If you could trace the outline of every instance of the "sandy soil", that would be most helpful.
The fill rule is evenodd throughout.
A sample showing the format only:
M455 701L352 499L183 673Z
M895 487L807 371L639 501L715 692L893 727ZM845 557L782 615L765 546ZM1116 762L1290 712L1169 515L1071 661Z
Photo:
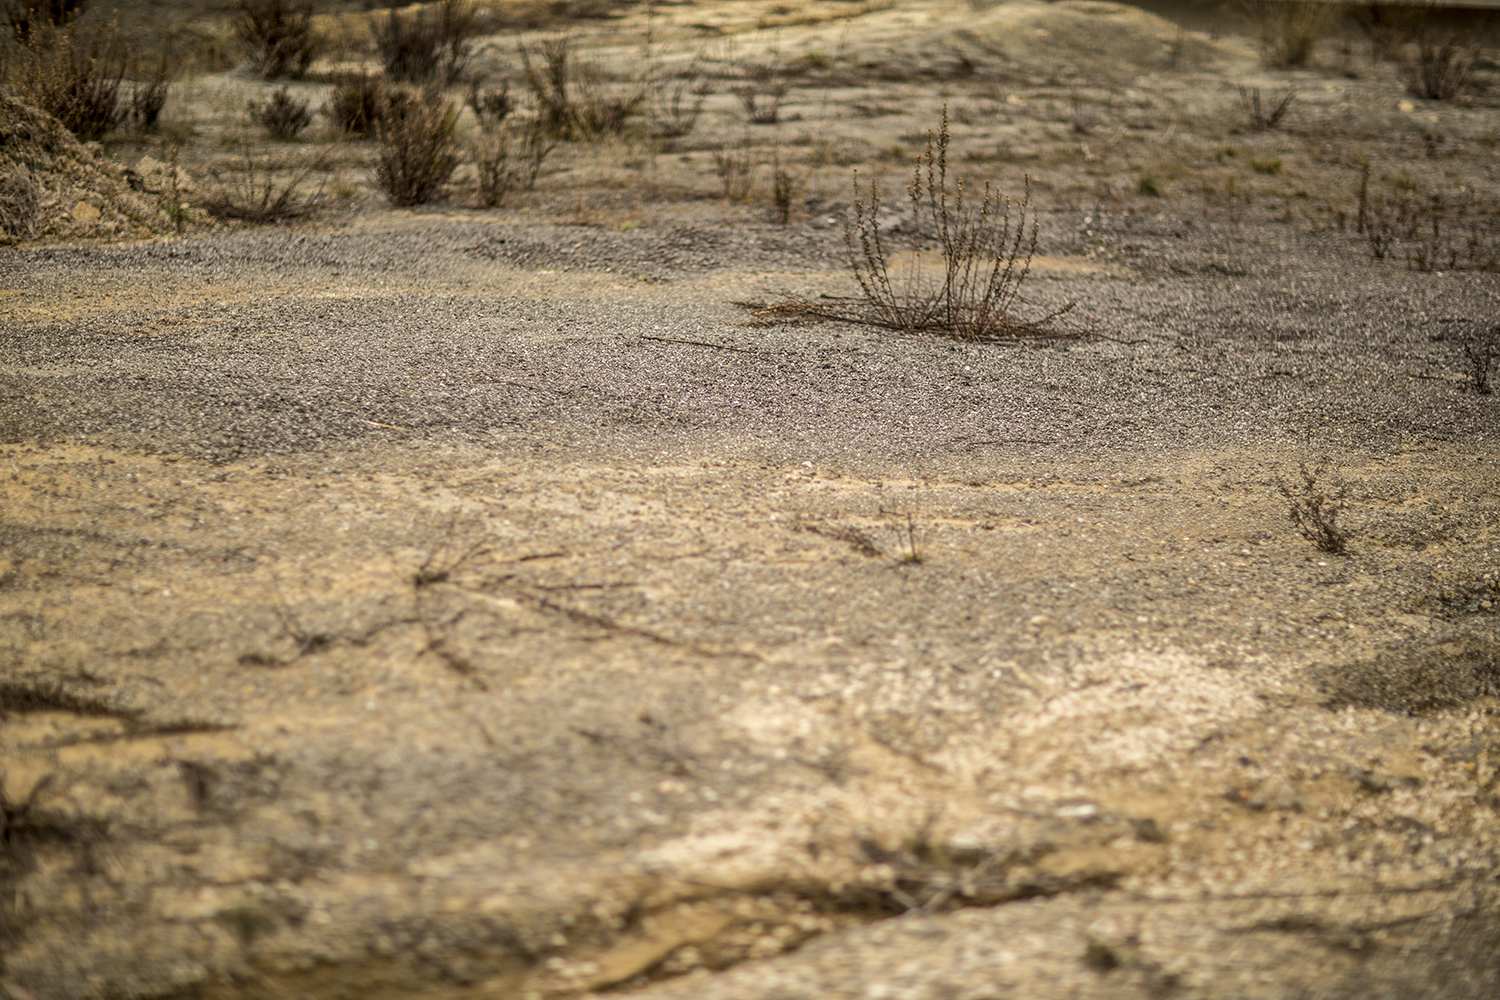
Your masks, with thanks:
M656 37L684 60L706 36L815 68L794 82L781 131L748 146L795 152L807 189L791 227L767 222L763 195L726 205L705 165L715 145L746 131L730 98L711 104L701 133L636 165L572 150L536 192L493 214L468 208L464 189L429 210L385 211L360 192L339 213L299 228L204 231L156 242L25 245L0 260L0 807L0 993L13 998L509 998L621 993L659 998L1476 997L1500 994L1496 814L1500 809L1500 493L1496 398L1474 392L1460 345L1496 321L1496 275L1375 260L1349 224L1358 155L1493 198L1493 106L1412 102L1390 72L1343 78L1334 48L1317 70L1268 74L1244 41L1186 34L1142 12L1101 3L777 7L748 3L659 8ZM760 325L736 301L851 293L841 232L851 166L896 177L911 161L874 157L929 127L947 99L965 166L1012 185L1031 171L1043 228L1029 309L1076 301L1064 339L973 344L837 323ZM1343 478L1347 555L1320 553L1292 527L1282 486L1305 500ZM1240 132L1239 86L1299 87L1298 117L1277 131ZM579 29L606 61L636 51L629 20ZM202 95L248 84L233 74L198 84ZM1329 456L1312 494L1298 476Z

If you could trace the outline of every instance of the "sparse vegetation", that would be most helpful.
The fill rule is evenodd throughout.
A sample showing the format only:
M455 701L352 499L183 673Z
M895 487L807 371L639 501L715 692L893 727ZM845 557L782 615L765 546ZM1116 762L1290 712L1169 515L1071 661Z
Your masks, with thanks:
M1455 31L1444 32L1440 38L1423 29L1418 36L1418 55L1408 74L1408 86L1411 93L1420 98L1445 101L1455 98L1468 82L1476 52L1463 35Z
M268 79L286 76L301 78L327 43L313 28L313 0L239 0L233 22L234 32L250 53L259 74Z
M773 221L780 225L788 225L791 221L796 197L802 186L801 178L796 177L783 164L778 150L773 158L772 171L773 195Z
M388 114L375 124L380 145L375 171L377 181L392 203L399 206L424 204L434 199L457 167L458 159L455 135L459 107L445 99L440 91L430 89L404 102L400 109Z
M726 148L714 151L715 172L722 184L724 196L727 201L734 202L744 201L748 198L752 187L754 162L752 155L747 149Z
M1245 0L1244 9L1252 24L1258 39L1263 61L1272 68L1294 68L1308 65L1318 43L1328 36L1340 12L1338 5L1320 0Z
M734 92L739 98L744 109L747 122L753 124L776 124L780 119L781 108L789 88L780 69L779 60L768 64L751 64L745 68L746 83L734 88Z
M310 125L312 117L308 102L292 97L288 88L284 86L272 93L271 97L255 111L254 117L258 123L277 139L290 141Z
M367 137L374 134L378 124L385 116L392 105L401 101L403 97L380 77L363 73L346 76L336 82L325 108L326 113L335 126L347 135Z
M480 11L471 0L442 0L438 4L406 13L392 10L377 27L376 43L387 77L392 80L420 84L436 83L442 86L452 86L465 76L471 58L474 40L484 31Z
M1329 458L1325 456L1312 468L1305 461L1299 465L1298 478L1294 483L1278 479L1278 490L1288 503L1288 516L1299 534L1325 553L1339 555L1345 554L1349 537L1348 532L1337 524L1344 510L1350 489Z
M560 138L578 140L593 140L621 132L629 118L644 106L650 88L646 74L626 84L622 92L606 86L603 72L597 65L579 62L573 58L571 38L563 35L539 42L536 52L522 42L518 47L528 87L533 94L543 127Z
M1267 109L1263 109L1259 88L1251 88L1249 92L1242 86L1240 90L1241 103L1245 110L1249 119L1248 127L1258 131L1272 129L1276 127L1285 115L1296 95L1295 89L1289 88L1283 96Z
M1469 367L1470 384L1476 393L1487 395L1493 392L1489 377L1490 369L1496 354L1500 352L1500 326L1496 326L1485 333L1474 335L1464 339L1461 344L1464 355Z
M476 77L471 79L466 95L466 103L473 113L481 128L490 129L498 127L515 110L516 102L509 92L509 84L503 81L499 89L484 89L482 79Z
M914 565L922 563L924 559L918 543L914 517L909 511L906 516L906 524L898 529L899 543L898 547L901 551L900 561L905 564Z
M26 44L31 40L33 32L46 26L53 28L64 27L83 14L86 8L86 0L5 0L5 14L14 36L19 43Z
M154 130L169 95L170 53L164 48L159 58L154 64L150 75L145 81L137 81L132 89L129 115L134 126L144 132Z
M676 139L691 133L696 126L706 99L712 90L702 71L699 60L695 60L665 88L659 88L663 94L652 102L648 115L648 132L652 137L660 139Z
M5 79L21 99L57 119L81 141L95 141L117 128L129 113L118 98L128 62L128 50L115 24L86 30L75 21L58 28L47 22L32 28L26 42L18 46L5 65Z
M288 156L254 156L247 142L240 157L232 165L210 172L217 185L203 200L201 206L212 215L222 218L261 223L278 222L310 215L326 202L322 184L310 195L302 189L311 174L325 169L334 147L327 147L311 158L299 160Z
M1032 214L1029 176L1019 202L999 192L987 180L976 204L960 178L950 196L947 173L950 122L945 104L937 132L929 132L926 148L906 189L910 205L910 252L898 263L888 251L879 225L881 201L877 183L861 188L856 174L853 206L844 232L850 263L870 318L888 327L907 332L944 332L970 341L1039 331L1044 323L1068 309L1056 310L1037 323L1026 323L1015 317L1014 308L1036 250L1039 226ZM940 277L928 267L934 256L941 260Z
M514 190L530 190L534 187L545 160L558 143L556 137L547 132L535 117L522 120L511 119L484 130L481 137L473 146L480 204L486 207L496 207Z

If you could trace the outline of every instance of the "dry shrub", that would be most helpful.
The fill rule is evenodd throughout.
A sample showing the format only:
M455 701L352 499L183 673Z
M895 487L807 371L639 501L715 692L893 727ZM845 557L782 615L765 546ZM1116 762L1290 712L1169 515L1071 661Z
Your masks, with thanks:
M117 128L127 115L118 99L128 60L128 52L115 23L86 32L75 22L59 28L46 23L33 28L27 40L6 62L3 76L19 97L56 119L82 141L94 141Z
M796 200L803 187L804 179L793 174L782 162L778 151L773 155L772 172L772 197L773 201L772 220L779 225L789 225L792 219Z
M1264 63L1272 68L1289 68L1307 66L1318 43L1328 36L1340 14L1339 5L1321 0L1245 0L1244 9L1256 32Z
M162 53L151 69L150 74L145 80L137 80L132 88L129 115L133 124L143 132L154 129L168 98L170 83L170 52L164 45Z
M694 130L702 111L703 105L712 88L702 68L700 54L684 70L675 76L671 83L660 88L652 88L657 97L652 101L648 116L648 134L657 139L675 139L685 136Z
M1326 455L1316 466L1310 467L1304 462L1299 465L1299 481L1294 483L1278 480L1278 490L1289 503L1288 515L1298 533L1327 554L1345 554L1349 534L1336 523L1345 508L1350 488Z
M557 139L542 126L538 119L530 118L523 120L513 119L486 129L474 147L479 199L484 207L498 207L511 191L533 189L546 158L557 144Z
M1408 88L1414 96L1431 100L1452 100L1468 82L1476 52L1464 34L1450 31L1438 39L1424 30L1418 36L1418 55L1408 74Z
M746 122L753 124L777 124L781 108L789 88L780 69L779 59L771 64L750 64L745 69L746 83L733 89L739 98L746 114Z
M518 45L527 84L533 95L544 128L563 139L593 140L622 132L627 120L645 104L650 88L646 73L628 84L623 91L613 90L606 85L602 70L595 64L575 62L572 57L570 40L566 35L540 41L536 55L524 42Z
M1002 194L987 181L976 203L962 178L957 181L951 194L947 183L948 115L945 104L937 133L929 132L926 148L906 189L910 203L910 250L898 264L887 248L879 224L881 201L877 184L862 189L856 175L853 207L844 233L851 267L863 295L867 321L905 332L942 332L967 340L986 340L1008 335L1037 335L1045 323L1068 310L1068 305L1031 324L1018 319L1013 312L1036 250L1039 226L1031 212L1029 177L1019 202Z
M313 0L239 0L233 22L234 32L250 51L260 75L268 79L284 76L301 78L325 45L325 41L313 28Z
M1475 392L1482 395L1490 395L1493 390L1490 382L1489 375L1493 360L1500 351L1500 326L1496 326L1486 333L1474 335L1463 340L1461 346L1469 368L1470 382Z
M83 14L86 5L85 0L5 0L5 14L16 39L24 45L30 40L33 32L45 25L57 28L67 25Z
M309 195L302 188L310 176L326 167L335 147L326 147L310 159L281 156L254 156L247 143L240 158L230 168L212 171L217 187L203 199L202 206L216 217L262 223L277 222L304 217L313 213L326 202L322 185Z
M470 0L442 0L436 7L423 8L409 14L391 11L377 29L376 42L386 75L393 80L422 84L435 82L449 87L464 77L472 52L473 40L484 32L479 10Z
M400 109L388 114L375 127L381 144L376 165L376 179L392 203L399 206L423 204L433 200L455 170L458 160L455 139L455 129L459 112L457 105L446 100L438 90L428 90L405 103Z
M732 202L740 202L749 198L753 185L753 171L756 164L751 153L745 149L726 148L713 151L715 171L723 186L725 200Z
M1289 87L1281 98L1263 108L1259 88L1252 88L1247 92L1246 88L1240 87L1241 104L1248 115L1248 128L1258 131L1274 129L1285 115L1296 96L1295 88Z
M288 141L293 139L311 123L312 115L308 101L292 98L288 87L283 86L274 92L254 113L255 120L275 138Z
M475 77L470 82L466 95L466 104L471 109L480 125L483 129L496 129L515 110L516 102L510 95L508 82L503 81L499 89L483 89L483 79Z
M393 104L402 101L405 95L391 87L380 77L363 73L346 76L336 81L324 111L338 129L348 135L367 137L375 134L377 127Z

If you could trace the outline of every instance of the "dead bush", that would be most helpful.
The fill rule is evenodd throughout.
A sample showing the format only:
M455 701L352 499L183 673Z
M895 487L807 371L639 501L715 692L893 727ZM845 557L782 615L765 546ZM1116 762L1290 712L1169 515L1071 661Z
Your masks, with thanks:
M442 0L434 7L424 7L408 14L393 10L377 28L376 41L386 76L392 80L419 84L436 83L448 87L459 81L466 72L472 53L473 41L484 31L479 10L470 0Z
M301 78L327 43L313 28L313 0L238 0L232 24L235 34L249 50L260 76L269 79L285 76Z
M1071 308L1067 305L1035 322L1023 322L1014 313L1037 246L1039 225L1032 214L1029 177L1019 201L1002 194L987 181L976 201L961 178L950 191L947 181L948 115L945 104L937 132L929 131L926 148L906 189L912 213L906 227L911 249L899 260L888 250L880 225L881 199L877 183L861 188L856 174L853 205L844 231L850 265L862 293L866 320L904 332L941 332L967 340L985 340L1010 335L1039 335L1047 322Z
M247 142L240 157L231 165L209 171L216 184L203 199L202 207L212 215L222 218L264 223L285 221L310 215L326 202L322 184L311 194L304 192L304 186L311 175L326 168L335 147L326 147L311 158L284 156L254 156Z
M377 181L394 205L407 206L427 203L435 198L438 192L451 176L458 163L455 138L458 107L436 90L428 90L387 114L375 125L380 147L375 168Z
M64 27L83 14L86 6L85 0L5 0L5 15L17 41L26 44L31 38L33 31L45 25L55 28Z
M374 135L378 125L391 107L404 101L405 95L388 84L380 77L363 73L345 76L336 81L324 111L338 129L346 135L365 137Z
M744 108L747 122L753 124L776 124L780 119L780 111L789 88L781 71L779 59L770 64L751 64L745 68L746 82L733 90Z
M1472 335L1461 342L1463 352L1469 367L1470 383L1476 393L1488 395L1493 392L1488 375L1495 356L1500 353L1500 325L1485 333Z
M127 112L120 104L119 93L128 62L128 51L115 24L85 31L75 22L59 28L46 23L33 28L27 40L5 61L4 76L19 98L52 116L82 141L95 141L121 125Z
M1340 6L1325 0L1244 0L1244 10L1254 29L1265 65L1275 68L1289 68L1307 66L1318 43L1328 36L1340 12Z
M1259 88L1253 88L1248 92L1241 86L1240 91L1241 103L1247 114L1249 120L1248 125L1250 129L1258 131L1274 129L1285 115L1296 95L1295 89L1289 87L1285 94L1267 108L1263 109Z
M1340 555L1345 553L1349 535L1337 523L1348 499L1349 487L1329 458L1325 456L1312 468L1306 462L1300 463L1298 480L1292 483L1277 479L1278 492L1289 502L1288 515L1299 534L1325 553Z
M473 148L476 169L479 199L484 207L497 208L512 191L533 189L546 158L555 147L558 140L542 126L536 117L521 120L511 119L492 128L485 129Z
M713 151L716 174L722 183L725 199L731 202L745 201L749 196L753 186L753 173L755 162L751 153L745 149L726 148Z
M773 199L772 220L779 225L789 225L792 219L797 197L802 190L804 182L803 178L796 176L783 164L778 151L773 155L772 172L772 195Z
M474 114L482 129L496 129L514 111L516 103L509 93L509 84L503 80L500 89L484 89L482 78L471 79L466 96L466 104Z
M702 69L700 58L695 58L686 69L676 75L670 83L660 88L651 88L654 95L648 114L648 132L653 138L664 139L680 138L692 132L696 126L706 99L713 89Z
M129 115L134 126L144 132L154 129L168 98L170 85L170 52L164 47L160 57L154 64L146 80L137 80L132 88Z
M274 137L289 142L311 124L312 116L308 101L293 98L288 87L283 86L274 92L254 113L254 119Z
M1439 38L1424 30L1419 33L1417 58L1408 71L1408 89L1415 96L1425 99L1447 101L1457 96L1469 80L1472 64L1477 53L1466 37L1458 32L1446 32Z
M607 86L601 68L594 64L576 62L572 57L570 39L564 35L539 42L535 53L524 43L517 45L527 84L533 95L544 128L563 139L594 140L621 132L629 118L644 105L649 91L648 74L627 83L623 90Z

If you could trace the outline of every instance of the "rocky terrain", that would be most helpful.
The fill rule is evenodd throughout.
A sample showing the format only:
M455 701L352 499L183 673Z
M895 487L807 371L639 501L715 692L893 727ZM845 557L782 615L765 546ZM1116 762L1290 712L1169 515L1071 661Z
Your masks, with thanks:
M0 994L14 1000L78 998L824 998L1472 998L1499 995L1500 413L1471 359L1500 318L1483 225L1495 203L1495 96L1481 87L1452 102L1413 99L1398 69L1329 43L1310 70L1267 71L1245 37L1190 32L1134 8L1096 2L786 6L741 1L656 7L650 29L668 66L710 52L724 75L760 58L794 67L778 124L751 127L727 85L710 95L699 129L669 148L562 149L535 189L493 211L475 209L464 174L437 205L391 211L347 159L351 188L322 215L288 227L209 226L145 241L120 226L69 242L31 238L0 252ZM855 295L842 230L855 167L897 191L947 103L956 171L1018 192L1029 173L1041 234L1022 306L1033 316L1074 302L1046 335L975 343L743 307ZM1362 161L1373 162L1365 212L1395 211L1403 190L1469 206L1440 246L1405 230L1383 260L1358 229ZM577 27L578 44L622 79L648 25L637 11ZM201 131L229 127L211 109L260 84L232 72L193 83ZM754 158L750 193L728 200L711 164L728 147ZM790 225L777 224L768 192L774 162L792 165L801 185ZM1298 95L1278 127L1254 129L1240 92L1283 93ZM1337 530L1345 552L1320 550L1287 515ZM186 178L209 177L214 152L184 149ZM888 198L883 232L903 233L900 197ZM480 53L499 73L508 39Z

